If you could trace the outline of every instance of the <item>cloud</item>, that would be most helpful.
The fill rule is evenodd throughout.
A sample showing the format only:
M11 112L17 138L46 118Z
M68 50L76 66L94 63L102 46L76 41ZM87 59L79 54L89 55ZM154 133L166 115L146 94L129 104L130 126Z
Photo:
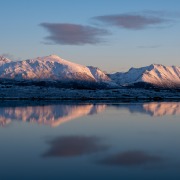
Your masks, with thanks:
M129 152L120 153L113 155L111 155L100 161L101 164L107 165L124 166L137 166L146 164L151 163L158 163L162 161L162 158L158 156L156 156L150 155L144 152L140 151L127 151Z
M98 44L103 42L105 41L101 38L104 36L109 34L109 32L107 30L91 26L85 26L77 24L59 23L41 23L40 26L44 27L50 34L49 36L45 37L45 40L49 41L44 43L48 44L52 44L71 45L75 45L94 44Z
M94 17L93 19L108 25L117 26L115 27L123 28L127 29L136 30L144 29L148 27L162 24L167 22L170 21L162 16L161 18L161 13L150 14L150 12L146 13L145 12L143 13L139 13L125 14L107 15Z
M49 142L47 143L50 145L50 149L42 155L44 156L42 157L71 157L85 155L94 153L106 150L108 149L108 146L100 143L100 139L96 137L92 136L88 137L84 136L67 136L63 137L60 137L56 138Z

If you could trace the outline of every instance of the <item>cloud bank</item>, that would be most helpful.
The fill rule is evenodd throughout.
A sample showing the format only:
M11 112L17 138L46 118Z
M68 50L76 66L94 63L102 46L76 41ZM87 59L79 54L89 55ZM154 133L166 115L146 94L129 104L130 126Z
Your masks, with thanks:
M104 42L103 38L101 38L105 35L108 35L109 33L107 30L91 26L86 26L77 24L63 23L41 23L40 26L44 27L50 34L49 36L45 37L45 40L54 44L69 45L77 45L94 44L98 44Z
M168 20L162 17L161 18L161 14L157 14L153 15L149 13L141 14L134 13L130 14L127 13L127 14L106 15L101 16L97 16L93 18L94 20L98 21L107 25L114 26L121 28L129 29L133 30L137 30L144 29L148 27L157 25L162 24L168 21Z

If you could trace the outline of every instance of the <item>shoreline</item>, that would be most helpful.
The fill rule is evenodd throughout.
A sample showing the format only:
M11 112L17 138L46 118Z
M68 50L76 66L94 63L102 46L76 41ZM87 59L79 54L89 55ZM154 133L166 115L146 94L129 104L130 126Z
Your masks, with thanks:
M166 98L160 97L144 98L122 98L112 97L108 98L104 97L92 98L85 97L81 98L75 98L71 97L67 98L66 96L65 98L59 97L61 98L57 97L48 98L42 97L28 97L30 98L24 97L4 97L6 98L0 97L0 101L7 101L5 100L12 101L20 100L37 101L68 101L121 101L148 101L153 102L168 101L172 101L177 100L175 101L180 101L180 97L172 97Z
M116 101L122 102L127 101L151 101L149 102L158 101L180 101L180 94L179 90L169 89L170 90L164 89L143 89L133 88L127 89L129 88L107 89L70 89L50 87L28 86L13 86L11 87L0 87L0 101L6 101L4 100L13 101L19 101L23 100L34 101Z
M163 102L180 102L180 98L142 98L60 98L56 97L52 98L25 98L15 97L13 98L0 98L0 105L7 102L11 102L12 104L17 102L40 103L53 103L62 104L60 103L68 104L68 103L72 104L76 104L96 103L94 104L103 103L140 103Z

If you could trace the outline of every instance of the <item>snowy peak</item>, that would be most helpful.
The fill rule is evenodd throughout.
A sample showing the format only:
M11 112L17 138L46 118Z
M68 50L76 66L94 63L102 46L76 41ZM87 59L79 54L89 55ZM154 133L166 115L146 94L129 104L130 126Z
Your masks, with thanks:
M0 56L0 66L6 63L10 63L11 61L11 60L3 56Z
M50 56L38 57L34 59L31 59L31 61L35 61L50 62L56 62L61 64L68 65L68 64L74 66L78 65L78 64L65 60L60 57L56 55L48 55Z
M155 67L150 70L151 71L146 71L142 76L142 81L145 82L153 84L157 86L166 87L176 87L176 86L180 87L180 67L170 66L166 66L155 64L157 65L152 65Z
M37 60L42 62L42 64L48 67L50 66L53 67L53 70L58 71L60 71L56 73L61 73L59 74L63 75L70 77L72 75L82 74L86 75L85 74L91 78L94 79L94 78L91 73L89 69L85 66L75 63L65 60L61 58L56 55L49 55L51 56L47 56L40 58L37 59ZM72 76L71 78L73 78Z
M48 56L46 56L47 58L56 59L61 59L58 55L52 54Z
M172 66L165 66L158 64L152 64L149 66L138 68L131 68L128 72L122 73L117 73L110 75L111 79L115 81L117 83L124 86L127 86L139 83L147 83L153 85L153 86L170 88L173 87L180 87L180 67Z

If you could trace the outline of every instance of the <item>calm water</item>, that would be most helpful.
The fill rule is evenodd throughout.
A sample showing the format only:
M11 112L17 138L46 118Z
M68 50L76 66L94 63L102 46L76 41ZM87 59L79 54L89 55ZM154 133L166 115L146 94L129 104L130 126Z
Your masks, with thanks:
M154 179L172 179L170 180L180 179L180 103L176 102L163 103L138 103L94 104L90 103L82 104L61 104L33 105L35 104L28 105L5 103L0 106L0 180L13 179L84 179L119 179L133 179Z

